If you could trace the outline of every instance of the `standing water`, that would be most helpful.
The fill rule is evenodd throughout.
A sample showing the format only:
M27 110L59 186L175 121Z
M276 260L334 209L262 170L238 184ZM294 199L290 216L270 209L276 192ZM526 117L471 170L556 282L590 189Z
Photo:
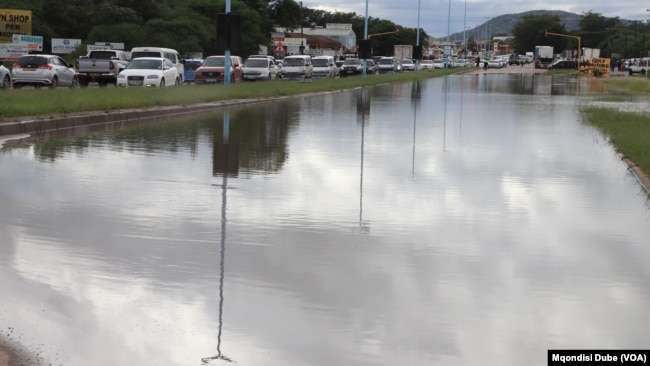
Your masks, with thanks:
M43 364L74 366L235 364L240 365L546 365L546 349L597 348L646 348L650 341L650 266L650 222L646 195L605 138L579 117L585 87L574 80L528 75L465 75L302 98L104 131L79 137L50 138L0 150L0 345L31 350Z

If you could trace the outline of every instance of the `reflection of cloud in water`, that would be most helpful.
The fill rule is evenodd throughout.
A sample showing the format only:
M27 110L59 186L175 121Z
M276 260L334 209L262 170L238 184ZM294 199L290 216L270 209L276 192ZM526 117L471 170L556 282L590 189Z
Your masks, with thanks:
M433 79L423 87L415 138L412 131L411 88L377 88L364 132L363 185L360 192L361 126L357 124L356 99L346 92L290 105L284 114L301 122L285 137L287 156L273 154L277 169L264 169L264 154L248 153L252 165L227 182L227 226L222 351L239 364L290 365L481 364L488 360L507 365L531 364L531 356L550 348L641 348L650 338L647 328L648 276L646 265L647 211L634 192L635 185L609 145L598 144L599 133L575 122L576 108L569 100L554 105L552 97L528 115L522 114L530 103L524 95L490 94L465 86L461 127L459 88L450 88L446 129L439 113L442 87ZM0 180L3 208L0 214L0 283L9 301L0 314L0 322L34 334L29 342L50 344L64 364L187 364L214 353L217 343L222 190L221 177L212 175L212 140L221 141L219 133L197 134L191 150L177 146L174 153L128 149L112 152L110 143L88 146L75 153L68 151L50 163L38 162L24 148L2 156L2 168L11 178ZM360 194L363 198L363 220L372 223L368 231L358 231ZM247 146L230 134L246 156ZM46 312L23 304L43 304Z

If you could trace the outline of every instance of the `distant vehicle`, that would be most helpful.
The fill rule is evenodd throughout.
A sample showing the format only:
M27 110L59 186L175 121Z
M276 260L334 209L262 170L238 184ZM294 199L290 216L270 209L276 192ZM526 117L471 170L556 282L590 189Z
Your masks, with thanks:
M366 69L366 73L369 74L374 74L378 73L377 65L375 63L373 59L369 59L365 61L367 62Z
M645 76L650 68L650 58L643 58L643 59L632 62L628 68L628 71L629 75L634 75L632 74L638 73Z
M577 61L573 59L569 60L565 59L555 60L550 66L549 64L548 69L577 69Z
M441 59L437 59L433 60L433 68L436 69L444 69L445 67L445 60Z
M292 55L284 58L282 63L281 72L281 78L284 80L288 80L311 79L313 76L313 67L310 55Z
M186 83L190 83L194 82L195 76L195 71L203 64L203 60L201 59L186 59L184 65L184 82Z
M423 70L433 70L434 67L433 60L422 60L420 63L420 69Z
M76 87L78 83L77 75L74 67L58 56L54 55L38 54L33 55L25 55L20 57L13 67L12 74L12 81L14 88L20 88L25 85L31 85L37 87L47 86L54 89L58 86L63 86Z
M535 46L534 58L535 60L535 68L547 68L553 62L554 58L554 48L551 46Z
M340 70L340 75L341 77L354 75L358 75L362 74L363 70L363 61L357 58L347 58L344 62Z
M205 58L203 64L195 72L195 84L213 84L225 82L225 56L221 55L214 56L209 56ZM243 81L243 63L240 56L230 56L230 81L233 83Z
M116 84L117 80L117 75L126 68L129 63L130 59L129 55L124 51L118 50L94 50L89 52L86 56L81 56L75 63L79 85L83 87L88 86L90 82L97 82L100 87L106 86L108 84Z
M313 74L313 78L334 78L339 75L339 71L335 63L333 56L317 56L312 58Z
M156 57L140 57L132 60L127 67L118 75L117 84L118 87L165 87L179 85L181 84L181 76L179 75L178 70L170 60L166 58Z
M404 59L402 61L401 59L402 69L404 71L414 71L415 69L415 65L412 59Z
M131 49L130 56L131 60L140 57L156 57L165 58L169 59L177 70L177 72L181 79L181 82L184 82L184 61L178 52L174 49L158 47L135 47Z
M398 68L397 61L392 57L383 57L379 60L378 67L378 72L381 73L393 73L398 71L397 66Z
M0 89L5 89L10 88L11 84L11 79L10 72L4 65L2 61L0 61Z
M250 80L254 81L257 80L272 80L277 78L278 68L273 61L269 58L253 57L246 60L243 65L243 81Z

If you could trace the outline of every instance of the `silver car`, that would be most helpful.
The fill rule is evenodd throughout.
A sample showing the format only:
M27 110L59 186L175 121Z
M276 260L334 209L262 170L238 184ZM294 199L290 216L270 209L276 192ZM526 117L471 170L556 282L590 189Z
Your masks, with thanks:
M10 71L4 66L2 61L0 61L0 89L6 89L10 87L11 86L11 82Z
M12 81L14 88L19 88L25 85L31 85L37 87L47 86L54 89L58 86L63 86L76 87L78 83L76 72L73 66L60 57L55 55L47 55L39 54L37 55L22 55L14 65L12 72Z

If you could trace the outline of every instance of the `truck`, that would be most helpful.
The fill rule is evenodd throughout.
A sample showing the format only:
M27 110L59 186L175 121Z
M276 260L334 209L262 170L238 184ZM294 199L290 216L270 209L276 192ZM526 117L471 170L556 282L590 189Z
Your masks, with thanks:
M411 45L394 45L394 58L399 61L406 59L413 59L413 46Z
M535 46L534 57L534 62L535 68L541 68L546 69L550 66L554 59L554 48L551 46Z
M79 85L83 87L88 86L90 82L97 82L101 88L108 84L112 84L116 85L117 79L117 75L128 66L130 59L128 52L118 50L90 50L86 56L81 56L76 62L77 73Z

